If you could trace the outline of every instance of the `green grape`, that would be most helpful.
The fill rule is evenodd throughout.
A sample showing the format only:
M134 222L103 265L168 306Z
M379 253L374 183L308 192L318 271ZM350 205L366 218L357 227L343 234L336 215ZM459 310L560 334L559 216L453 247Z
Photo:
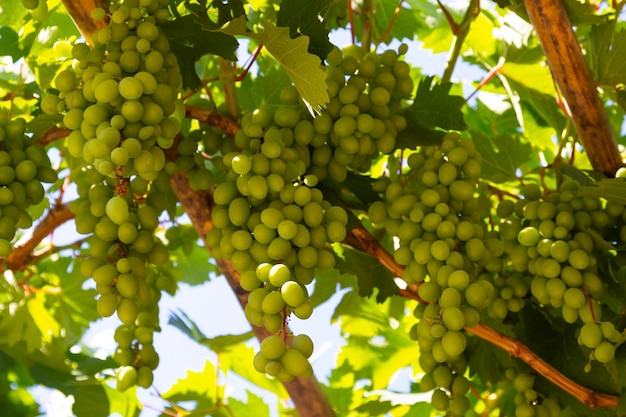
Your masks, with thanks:
M460 355L465 350L466 346L466 338L461 332L449 330L443 336L441 340L442 345L443 349L448 356L454 357Z
M269 314L276 314L282 311L285 306L285 302L280 292L276 291L271 291L262 299L261 309L264 313Z
M296 308L300 305L305 301L306 295L303 287L298 283L294 281L286 281L280 288L280 292L282 296L285 303L291 307Z
M615 348L613 344L607 341L602 341L595 347L594 352L594 357L597 361L601 363L605 363L609 362L614 359L615 355Z
M590 348L595 348L599 346L602 340L602 334L600 326L595 323L589 322L584 324L580 331L579 339L582 344Z
M129 209L128 204L124 198L120 196L115 196L107 201L105 209L106 210L106 214L115 224L120 225L124 223L128 220L129 214Z
M435 389L432 394L431 399L431 403L436 410L441 411L447 411L450 406L450 400L447 394L443 390L439 389Z
M309 376L312 372L312 368L304 354L297 350L293 349L287 349L280 359L280 361L285 371L289 374L295 376Z
M286 349L285 343L282 337L273 335L265 337L261 343L260 348L260 352L264 358L271 360L279 359L285 353Z
M307 359L313 354L314 348L313 342L309 336L305 334L300 334L292 337L292 347L296 350L303 354Z
M119 318L122 323L126 324L130 324L134 323L139 313L138 305L133 301L129 299L124 298L118 303L117 313Z
M103 317L108 317L114 314L117 309L118 305L118 301L116 295L112 293L108 293L100 295L98 299L96 304L97 310L99 315Z
M459 308L455 307L449 307L443 310L442 319L445 326L450 330L461 330L465 325L465 316L463 312Z
M147 366L141 366L137 371L137 380L136 385L144 388L148 388L152 385L153 381L153 373L151 368Z
M138 377L137 371L134 367L130 366L124 366L119 368L116 375L117 389L122 392L126 391L129 388L136 385Z

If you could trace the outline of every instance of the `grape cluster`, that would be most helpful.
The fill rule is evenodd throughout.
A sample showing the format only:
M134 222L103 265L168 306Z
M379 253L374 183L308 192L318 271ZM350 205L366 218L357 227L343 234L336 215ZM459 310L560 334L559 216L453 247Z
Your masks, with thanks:
M577 197L578 183L568 180L563 182L558 191L542 198L541 191L537 185L528 185L524 191L524 198L514 203L507 200L502 201L497 210L500 217L500 231L504 244L507 248L511 266L515 271L531 276L530 292L540 304L557 309L565 322L572 324L581 321L582 325L578 339L580 344L592 350L592 357L602 363L610 362L614 356L615 345L623 338L610 321L602 322L602 306L597 299L606 288L599 275L600 258L606 248L612 246L608 242L599 240L598 236L612 237L619 241L625 206L611 201L604 203L599 198Z
M166 272L171 266L168 249L155 234L162 210L175 211L175 200L169 186L169 176L178 169L175 163L166 161L164 150L171 147L179 130L184 108L178 97L182 82L178 62L160 25L168 19L167 1L151 0L125 0L109 6L109 24L93 33L94 48L78 42L71 51L75 59L72 68L61 71L53 82L59 94L42 98L41 107L45 113L63 113L63 123L71 132L67 139L67 149L72 158L81 158L86 181L79 181L79 197L72 207L76 214L76 226L79 233L90 234L90 257L81 264L81 272L95 281L98 293L97 308L101 316L108 317L116 313L122 324L117 330L115 340L119 344L113 358L121 366L117 374L118 389L124 390L133 385L148 387L152 381L152 370L158 365L158 357L152 345L153 333L159 330L158 305L162 289L172 293L176 290L176 281ZM91 12L95 20L104 18L107 12L97 8ZM209 188L212 180L197 181L203 189Z
M266 105L243 117L241 129L234 139L235 145L242 151L226 153L220 161L228 171L225 182L218 185L213 194L216 205L212 211L213 228L207 235L206 242L216 257L229 259L236 270L240 272L242 288L250 292L245 310L246 316L253 325L262 326L283 338L288 338L285 322L291 313L304 320L313 313L306 286L313 281L315 268L333 268L335 258L326 248L329 243L342 241L346 237L347 214L343 208L330 204L316 186L319 181L315 175L308 173L312 158L309 144L313 134L313 125L301 108L285 106L275 110ZM286 367L285 371L303 369L304 367ZM287 353L289 358L304 353ZM304 375L300 372L288 375Z
M401 101L409 98L413 90L413 82L410 76L410 65L398 58L406 52L406 45L400 46L399 51L387 50L379 54L372 52L367 53L360 47L353 45L340 50L335 48L327 57L327 82L330 101L324 113L300 127L312 148L310 172L322 180L328 176L338 182L345 180L348 171L365 172L369 170L372 160L381 153L389 153L396 149L397 134L406 127L406 121L401 113ZM297 98L296 93L287 96Z
M498 384L500 388L510 390L514 393L515 417L559 417L561 414L561 410L556 399L543 397L534 389L535 381L535 376L526 372L521 372L514 368L507 368L504 373L506 379L502 381Z
M253 363L254 368L259 372L275 377L284 382L289 382L296 376L308 376L312 375L313 371L308 359L312 355L314 348L313 343L309 336L302 334L297 335L270 335L263 339L260 346L260 350L255 355Z
M32 225L33 219L27 209L31 206L39 204L45 199L45 191L42 183L51 183L57 180L56 171L51 167L51 163L44 147L35 143L25 134L26 124L22 119L10 120L7 110L0 109L0 257L8 256L12 250L11 242L14 238L18 229L29 229Z
M406 267L403 278L409 283L419 284L418 293L424 302L415 313L423 319L417 324L414 332L419 341L422 352L430 351L437 362L443 363L462 354L467 343L462 329L477 323L480 317L479 310L486 307L472 302L464 302L464 298L474 299L473 292L480 292L480 302L491 283L470 288L475 279L474 274L480 265L489 263L491 253L482 243L486 232L474 204L475 181L480 171L478 156L471 142L463 139L457 133L450 133L445 136L441 147L424 147L418 152L411 154L407 160L409 168L403 175L406 181L373 185L381 190L383 200L372 203L368 211L369 217L375 227L383 228L398 239L394 253L395 261Z

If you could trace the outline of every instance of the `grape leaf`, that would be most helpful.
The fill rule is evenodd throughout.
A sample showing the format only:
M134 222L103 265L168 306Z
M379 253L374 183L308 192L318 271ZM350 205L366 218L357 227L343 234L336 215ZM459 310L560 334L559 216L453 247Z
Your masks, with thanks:
M194 66L196 61L206 54L212 54L217 55L232 61L238 60L235 53L239 45L234 36L217 31L211 31L205 30L203 26L196 21L194 15L187 15L176 19L173 21L162 26L163 29L170 42L172 50L177 56L183 80L183 87L193 89L203 85L197 75Z
M376 295L376 300L379 304L383 302L389 297L398 294L399 288L395 283L393 274L386 269L378 260L368 254L352 249L347 248L344 252L344 259L338 258L335 267L342 273L352 274L358 278L359 294L362 297L369 297L373 295L375 289L379 289Z
M607 178L595 182L589 186L581 186L577 192L577 195L584 197L599 198L603 198L609 201L613 201L622 204L626 204L626 181L622 178Z
M10 56L14 62L25 55L19 45L19 37L16 31L6 26L0 26L0 56Z
M230 415L242 416L247 415L253 415L256 417L270 417L270 410L268 406L261 397L256 395L250 391L246 390L247 397L246 401L242 401L236 398L232 397L228 399L228 404L230 411Z
M171 259L176 267L170 271L176 278L177 282L192 285L200 285L210 280L211 274L220 272L216 265L210 262L206 249L194 244L192 251L187 254L182 247L171 253Z
M179 378L166 392L161 395L165 400L177 402L182 401L197 401L196 408L211 406L215 404L216 387L217 371L214 365L207 359L203 370L197 372L188 369L185 378Z
M626 54L626 30L622 29L614 33L614 24L606 24L604 25L594 25L589 34L589 59L592 70L594 70L596 78L600 84L613 87L617 84L626 82L626 60L624 60L624 54Z
M275 26L270 20L264 23L265 31L258 33L248 32L244 16L230 21L221 31L227 34L247 36L258 41L283 67L288 74L312 115L320 113L329 101L325 72L320 68L321 60L315 55L308 52L309 38L303 35L292 40L289 34L289 28Z
M193 320L186 314L182 310L177 313L171 313L167 323L173 326L198 343L204 345L214 352L219 353L224 352L234 345L245 342L254 336L253 332L248 332L237 335L225 335L209 338L201 331Z
M420 126L431 129L437 128L462 131L467 128L461 109L465 102L462 97L449 94L452 84L448 83L433 84L434 76L429 76L420 80L413 103L405 112L406 117L414 121Z
M507 134L498 135L491 138L479 132L472 131L471 134L478 153L482 158L481 166L482 170L481 174L483 178L491 179L497 182L515 177L517 169L532 160L536 155L531 145L523 142Z
M319 17L324 15L330 1L328 0L283 0L277 13L277 20L276 25L279 27L289 27L291 36L305 35L310 38L309 52L316 55L321 59L325 59L328 53L332 50L333 46L328 37L328 32L324 21Z

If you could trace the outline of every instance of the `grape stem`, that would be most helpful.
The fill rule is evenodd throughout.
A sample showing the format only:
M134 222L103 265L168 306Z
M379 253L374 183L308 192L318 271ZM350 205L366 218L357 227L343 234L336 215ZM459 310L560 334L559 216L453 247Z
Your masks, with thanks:
M571 380L542 359L523 343L500 333L484 324L480 323L472 327L465 328L466 331L504 350L510 355L523 361L555 385L569 393L584 404L591 408L614 408L618 406L619 397L612 395L595 392ZM373 236L361 224L355 228L351 229L351 233L360 241L366 251L380 261L380 263L397 277L402 277L404 268L396 262L392 255L383 248L374 236ZM399 293L402 296L424 302L410 287Z
M469 30L472 22L480 12L480 0L471 0L461 23L457 24L447 10L439 0L436 0L442 9L451 27L454 37L450 50L448 59L444 73L441 80L442 83L450 82L457 61L461 51L462 45L469 33Z

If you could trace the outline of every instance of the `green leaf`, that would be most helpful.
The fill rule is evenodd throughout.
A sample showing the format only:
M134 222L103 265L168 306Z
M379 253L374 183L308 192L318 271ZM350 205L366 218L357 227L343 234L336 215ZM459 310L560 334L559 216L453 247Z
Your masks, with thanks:
M72 410L77 417L108 417L110 414L110 403L107 394L103 385L79 385L76 389L75 399Z
M319 16L324 16L325 11L328 7L329 0L285 0L280 4L280 8L277 13L277 20L276 25L279 27L289 27L291 36L305 35L310 38L309 52L316 55L321 59L325 59L333 47L329 40L325 22Z
M247 36L258 41L283 67L288 74L312 115L320 113L329 101L326 82L326 73L320 68L321 60L317 56L308 52L309 40L305 35L291 40L288 27L277 27L270 21L264 22L264 31L260 33L248 32L243 16L232 21L222 29L223 32L232 35L240 35Z
M186 253L182 247L173 252L171 256L172 261L176 267L171 272L179 283L185 283L193 286L203 284L209 281L212 274L220 273L216 265L210 262L210 255L206 248L198 246L194 240L193 248L190 253Z
M596 182L589 186L584 186L580 187L576 194L582 197L599 198L605 199L608 201L613 201L622 204L626 204L626 180L622 178L607 178Z
M380 415L386 413L394 408L394 405L389 401L382 401L376 400L369 401L355 408L355 411L362 412L372 416L376 415Z
M516 177L518 168L531 161L536 155L531 145L513 137L507 134L499 135L490 138L482 133L472 131L471 134L478 153L482 158L481 164L482 172L482 177L494 180L496 182Z
M197 401L196 408L206 407L210 407L215 404L216 386L217 388L217 371L214 365L208 359L205 363L204 369L198 372L187 370L186 376L177 380L161 397L167 400L175 402L190 401Z
M183 79L183 87L193 89L201 86L202 84L196 73L194 66L195 62L203 56L207 54L212 54L217 55L232 61L236 61L237 59L235 52L239 44L233 36L221 32L213 31L207 31L201 24L197 23L193 15L189 15L178 18L169 23L162 26L163 30L170 41L171 47L178 58L180 68Z
M179 314L175 313L171 313L169 318L168 323L178 329L192 339L201 344L206 346L211 350L217 353L221 353L230 349L233 346L245 342L254 336L253 332L248 332L237 335L228 335L218 336L211 338L206 337L194 322L183 311L179 311Z
M377 289L376 300L378 303L382 303L389 297L398 294L399 288L395 283L393 274L386 269L379 261L370 255L347 247L344 253L344 259L337 259L335 267L342 273L348 273L353 275L358 278L359 294L362 297L369 297L373 295L375 289Z
M270 411L269 406L265 403L261 397L246 389L247 398L246 401L241 401L236 398L228 398L228 405L231 412L230 415L240 416L249 415L254 415L254 417L270 417Z
M331 319L336 320L341 316L341 323L342 333L358 336L371 337L377 336L389 328L389 319L386 313L382 311L379 305L370 299L361 297L354 290L346 293L336 308Z
M617 84L626 82L626 63L623 58L626 53L626 30L622 29L616 32L613 24L606 24L602 25L594 25L589 34L589 57L590 65L595 71L596 78L600 84L613 87Z
M19 45L19 37L16 31L9 27L5 26L0 26L0 56L10 56L15 63L19 58L24 56L22 51Z
M434 76L423 78L420 82L417 89L413 104L405 111L405 116L421 127L429 129L440 128L446 130L455 130L462 131L467 128L461 108L465 104L465 100L459 96L449 95L452 83L442 83L433 85Z

